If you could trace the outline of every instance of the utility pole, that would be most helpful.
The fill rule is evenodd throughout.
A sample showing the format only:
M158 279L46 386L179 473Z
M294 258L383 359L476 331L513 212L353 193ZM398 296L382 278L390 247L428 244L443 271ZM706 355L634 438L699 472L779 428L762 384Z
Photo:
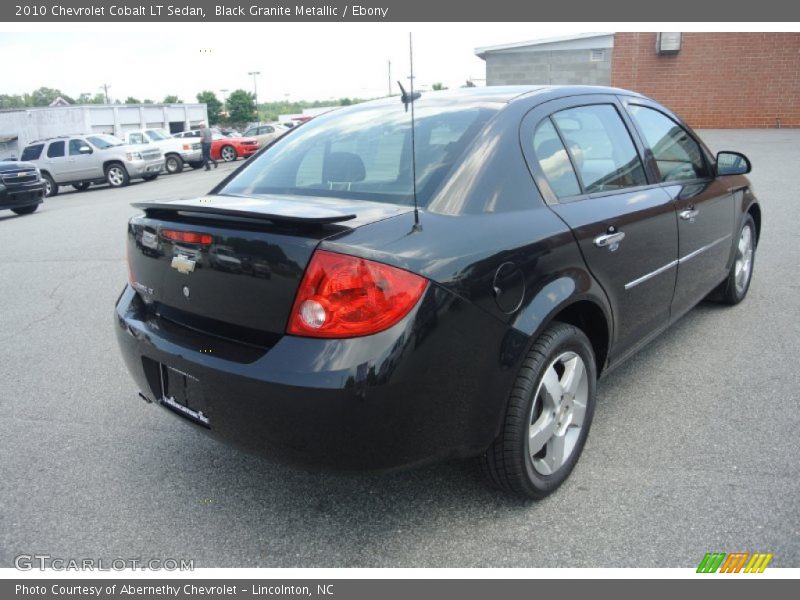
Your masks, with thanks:
M258 106L257 86L257 82L256 77L261 74L257 70L252 72L248 72L248 75L251 75L253 77L254 89L254 93L256 109L257 122L260 124L260 112Z
M100 86L100 88L104 90L105 100L106 105L111 103L109 101L108 90L111 86L105 83Z
M388 95L391 96L392 94L392 83L391 64L391 60L388 60Z
M220 89L220 91L222 95L222 99L223 109L227 110L226 103L226 93L230 90L226 89Z

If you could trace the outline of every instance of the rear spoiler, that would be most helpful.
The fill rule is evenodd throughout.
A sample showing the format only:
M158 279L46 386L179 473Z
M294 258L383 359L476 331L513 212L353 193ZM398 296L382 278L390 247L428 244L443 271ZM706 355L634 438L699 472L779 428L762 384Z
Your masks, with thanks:
M130 204L135 208L143 210L148 217L156 217L160 215L179 214L204 215L291 224L322 225L338 223L348 221L356 218L356 214L343 214L327 208L293 202L271 203L264 203L263 207L258 206L228 208L210 203L206 203L190 202L139 202Z

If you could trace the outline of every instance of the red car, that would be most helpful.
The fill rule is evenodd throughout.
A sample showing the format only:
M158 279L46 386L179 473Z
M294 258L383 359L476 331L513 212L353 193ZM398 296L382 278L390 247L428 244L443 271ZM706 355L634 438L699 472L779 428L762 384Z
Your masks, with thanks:
M226 162L230 162L234 161L238 158L247 158L256 153L259 148L259 142L255 138L249 137L226 137L218 133L212 133L211 158L214 160L221 160ZM189 137L199 137L199 130L188 132L181 134Z

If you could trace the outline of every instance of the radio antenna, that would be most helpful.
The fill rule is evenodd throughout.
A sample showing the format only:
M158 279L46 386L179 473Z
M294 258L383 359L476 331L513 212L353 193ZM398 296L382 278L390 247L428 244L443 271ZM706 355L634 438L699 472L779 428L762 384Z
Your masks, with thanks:
M411 108L411 136L412 168L412 184L414 207L414 230L421 230L419 218L418 202L417 197L416 174L415 130L415 116L414 101L422 96L420 93L414 91L413 51L412 34L413 33L409 32L410 85L410 94L406 92L401 82L397 81L401 91L401 100L405 106L406 112L410 104Z

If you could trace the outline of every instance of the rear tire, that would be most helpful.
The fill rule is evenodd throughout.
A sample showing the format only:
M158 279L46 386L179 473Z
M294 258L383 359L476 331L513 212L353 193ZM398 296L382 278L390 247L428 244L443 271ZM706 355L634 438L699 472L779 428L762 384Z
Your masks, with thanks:
M735 258L727 278L717 289L719 301L729 305L735 305L742 301L747 294L752 278L757 241L755 224L753 219L748 213L745 217L742 227L739 232Z
M48 197L56 196L59 191L59 186L48 173L41 173L41 177L45 185L45 196Z
M521 365L509 398L502 430L491 446L479 460L482 471L489 481L502 490L530 499L541 499L556 490L569 476L581 453L586 441L594 412L596 383L596 365L591 343L583 332L571 325L553 322L536 341Z
M184 167L184 163L181 157L174 154L166 155L165 162L165 169L168 174L174 174L181 173Z
M193 169L199 169L203 168L203 161L194 161L189 163L189 164L192 168Z
M128 173L125 167L120 163L112 163L105 168L105 179L109 186L116 188L126 186L130 181Z
M37 210L39 205L35 203L35 205L12 209L11 210L18 215L26 215L31 214Z

